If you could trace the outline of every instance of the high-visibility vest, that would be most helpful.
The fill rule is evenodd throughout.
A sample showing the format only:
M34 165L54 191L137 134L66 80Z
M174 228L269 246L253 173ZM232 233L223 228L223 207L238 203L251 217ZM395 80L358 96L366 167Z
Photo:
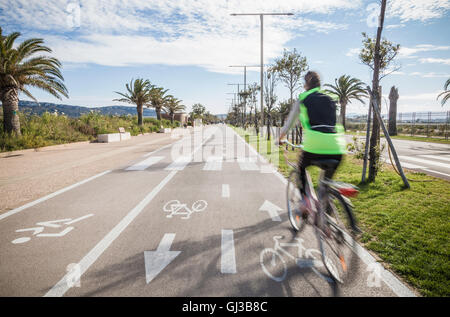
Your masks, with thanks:
M304 151L316 154L326 154L331 155L346 154L346 143L344 133L344 127L340 124L336 124L335 127L336 133L325 133L311 129L309 118L306 106L303 103L307 96L315 92L323 93L329 95L332 99L336 99L335 97L326 92L320 90L320 86L304 92L299 95L300 107L300 121L304 129L303 132L303 149Z

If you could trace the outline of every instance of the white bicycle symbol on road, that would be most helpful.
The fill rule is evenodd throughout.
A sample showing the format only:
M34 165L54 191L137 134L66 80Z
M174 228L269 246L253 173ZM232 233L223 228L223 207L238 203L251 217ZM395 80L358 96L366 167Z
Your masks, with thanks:
M300 238L294 238L298 242L292 243L283 243L279 241L284 238L282 236L274 236L273 239L275 242L274 248L267 248L263 250L260 255L260 263L264 272L272 279L278 282L282 282L286 278L287 272L287 265L283 256L285 256L296 262L297 265L302 268L310 268L318 275L329 282L330 279L319 272L317 268L323 267L323 263L321 259L321 254L319 250L310 248L310 249L305 248L303 245L304 240ZM295 257L284 248L296 248L299 256Z
M179 200L171 200L164 205L163 209L165 212L169 212L170 214L165 217L170 218L171 218L175 215L181 215L185 216L180 218L183 219L189 219L192 213L196 212L200 212L205 210L207 206L207 202L204 200L199 200L193 203L191 209L187 207L187 204L183 203L182 202L181 204Z

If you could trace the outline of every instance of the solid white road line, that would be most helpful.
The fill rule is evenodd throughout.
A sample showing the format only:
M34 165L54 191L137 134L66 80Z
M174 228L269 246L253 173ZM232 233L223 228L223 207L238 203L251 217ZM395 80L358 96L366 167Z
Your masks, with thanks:
M450 169L450 164L447 164L434 161L426 160L414 157L404 156L400 156L398 157L402 160L409 160L425 164L442 167Z
M178 170L174 170L168 175L136 206L92 249L89 252L79 263L80 269L80 278L89 268L125 229L142 211L164 187L173 177L177 174ZM44 295L46 297L61 297L68 291L72 284L68 282L72 279L73 272L68 272L63 278ZM206 139L192 152L191 157L206 143L208 139Z
M111 169L106 171L98 174L79 182L64 188L53 193L38 199L34 201L17 208L9 211L0 215L0 220L1 220L7 217L15 214L25 209L33 206L39 203L54 197L67 191L86 183L90 181L100 177L111 172Z
M222 233L221 254L221 273L228 274L233 274L237 273L236 268L235 249L234 245L233 230L226 230L222 229Z
M80 276L84 274L88 269L101 255L123 231L142 211L168 182L174 177L177 171L172 171L169 175L164 178L161 183L157 186L135 207L99 242L79 263L80 269ZM53 287L45 295L45 297L59 297L64 295L70 287L68 281L69 281L73 273L69 272Z
M450 174L448 174L432 170L423 168L423 170L428 172L440 174L445 176L450 177Z
M153 156L148 158L125 169L125 170L130 171L142 171L146 169L152 165L160 161L165 158L162 156Z
M437 160L450 161L450 157L446 157L441 155L420 155L420 157L423 157L432 159Z
M203 168L203 170L210 171L218 171L222 170L222 165L223 157L221 156L211 156L207 158L207 162L205 164Z
M222 184L222 197L225 198L229 198L230 196L230 189L229 184Z

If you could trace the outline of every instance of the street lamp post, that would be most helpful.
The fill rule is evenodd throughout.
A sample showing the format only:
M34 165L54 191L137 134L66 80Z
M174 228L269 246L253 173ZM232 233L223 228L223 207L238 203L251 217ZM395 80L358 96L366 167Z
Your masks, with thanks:
M287 15L292 17L293 13L232 13L229 15L234 16L255 16L259 15L260 17L260 60L261 58L260 67L260 91L261 97L260 95L261 113L261 128L264 124L264 115L263 94L263 74L264 70L263 49L263 25L264 19L262 18L266 15Z
M260 67L256 65L232 65L228 67L243 67L244 69L244 91L247 91L246 77L246 73L247 67ZM244 98L244 114L243 112L244 119L245 121L246 111L246 98Z

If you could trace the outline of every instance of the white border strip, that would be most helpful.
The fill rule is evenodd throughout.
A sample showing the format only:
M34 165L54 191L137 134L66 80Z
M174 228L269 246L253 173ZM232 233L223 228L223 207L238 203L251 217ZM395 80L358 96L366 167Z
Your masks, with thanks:
M107 174L111 172L111 169L106 171L98 174L77 183L71 185L55 192L43 197L22 206L15 209L9 211L0 215L0 220L3 220L5 218L20 212L26 209L44 201L54 197L67 191L84 184L90 181L100 177Z
M390 272L381 266L381 278L387 286L388 285L395 294L400 297L416 297L416 295L404 284L395 276ZM355 243L356 249L354 251L361 259L366 265L369 265L378 262L369 252L356 242ZM257 154L262 162L267 162L267 160L257 152L254 148L244 141L242 137L231 128L229 128L243 141L246 143L250 150ZM276 169L274 174L281 180L283 184L287 184L287 181L284 176L280 174ZM347 234L346 238L352 242L353 238Z

